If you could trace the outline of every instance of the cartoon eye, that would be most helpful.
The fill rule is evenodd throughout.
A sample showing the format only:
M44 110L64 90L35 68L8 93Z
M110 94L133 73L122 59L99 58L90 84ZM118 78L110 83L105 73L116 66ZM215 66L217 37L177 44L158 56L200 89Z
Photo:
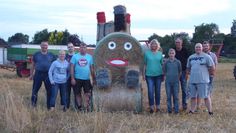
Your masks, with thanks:
M108 48L112 50L116 48L116 43L112 41L108 43Z
M128 51L129 50L132 48L132 44L130 42L126 42L124 45L124 49Z

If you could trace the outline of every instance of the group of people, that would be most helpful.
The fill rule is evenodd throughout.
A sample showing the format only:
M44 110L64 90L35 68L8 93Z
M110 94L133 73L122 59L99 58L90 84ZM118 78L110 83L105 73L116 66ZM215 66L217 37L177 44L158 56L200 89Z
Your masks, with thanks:
M71 95L71 89L73 89L75 106L78 110L86 109L87 111L91 111L90 104L92 93L92 85L90 79L91 76L93 81L95 81L93 62L92 56L86 52L86 43L80 43L80 48L78 53L75 53L74 46L71 42L67 45L68 49L68 53L60 49L57 60L55 55L49 52L48 51L48 41L44 41L40 44L41 50L35 53L32 58L32 66L30 72L30 80L34 79L33 80L32 94L31 101L31 105L35 108L37 101L38 92L43 82L45 86L47 97L46 102L47 100L47 108L52 111L55 109L56 99L59 90L61 99L62 110L65 111L70 107ZM83 101L81 93L82 91L82 87L84 92L84 99Z
M191 54L183 45L183 41L180 37L175 40L175 48L170 48L168 52L168 58L164 59L158 40L154 39L149 43L150 45L149 49L145 51L144 57L143 80L146 80L147 85L150 113L158 112L161 108L160 106L161 94L161 84L165 79L165 85L167 100L167 112L172 114L173 110L175 114L179 114L179 88L181 88L182 96L182 110L188 110L187 99L188 95L190 95L191 99L189 110L190 114L198 111L201 104L201 99L204 99L209 115L213 115L211 97L213 86L213 79L217 62L217 58L215 54L211 52L209 42L197 43L195 46L195 53L191 55ZM45 86L47 97L47 108L54 111L58 92L60 92L62 109L64 112L70 107L71 95L71 91L73 88L74 96L74 104L76 109L81 110L86 109L87 111L91 111L90 105L91 101L93 84L96 82L92 56L86 52L86 44L81 42L79 52L75 53L74 45L71 43L67 44L68 52L67 54L64 50L59 50L58 58L48 51L48 41L44 41L40 44L41 50L35 53L32 58L32 65L30 73L30 78L33 82L31 102L33 107L36 107L38 93L43 81ZM82 87L84 94L84 99L81 97ZM172 101L174 106L172 108ZM91 76L92 82L90 79Z
M204 44L198 43L195 46L195 53L191 55L191 54L183 45L183 41L180 37L175 40L175 48L170 48L168 52L168 59L164 60L162 53L160 49L160 44L157 39L153 39L150 43L150 49L145 52L144 57L143 79L146 80L148 91L148 96L150 111L150 113L157 112L160 110L161 88L161 84L165 79L165 85L167 101L167 112L172 114L173 110L175 114L179 114L179 88L181 88L182 96L182 109L185 110L188 108L187 101L188 94L191 99L191 104L189 109L189 113L191 114L199 110L201 103L201 99L204 99L209 115L213 115L211 97L213 86L212 84L216 66L217 62L217 58L215 54L210 51L210 44L206 41L202 43ZM172 100L174 105L172 108Z

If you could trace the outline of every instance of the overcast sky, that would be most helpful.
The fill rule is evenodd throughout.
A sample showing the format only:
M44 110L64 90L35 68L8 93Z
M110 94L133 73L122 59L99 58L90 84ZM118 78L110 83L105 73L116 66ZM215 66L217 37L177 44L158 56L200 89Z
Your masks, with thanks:
M96 17L96 13L100 11L104 11L106 16L106 21L114 20L113 7L119 4L124 5L129 13L131 14L131 33L136 39L141 40L146 39L154 33L162 36L173 33L186 32L191 36L194 31L194 26L203 23L215 23L219 26L220 32L228 34L232 25L233 19L236 19L236 0L1 0L0 7L0 37L6 40L11 36L18 32L24 33L29 35L31 41L34 34L38 31L40 31L46 28L50 31L56 30L63 31L66 29L73 34L78 34L87 43L92 44L96 43L97 22Z

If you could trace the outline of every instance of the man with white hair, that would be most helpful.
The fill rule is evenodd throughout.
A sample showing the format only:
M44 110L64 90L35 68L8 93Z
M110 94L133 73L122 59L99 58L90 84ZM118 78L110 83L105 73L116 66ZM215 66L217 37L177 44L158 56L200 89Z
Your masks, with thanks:
M201 43L197 43L195 46L195 53L191 55L188 59L187 64L187 74L190 74L189 81L189 86L191 97L191 105L189 113L191 113L191 114L195 111L197 103L197 96L204 99L205 103L206 106L209 112L209 115L213 115L212 109L211 98L209 94L209 91L208 86L210 81L209 79L209 75L213 75L214 73L215 68L214 63L211 57L207 54L202 51L203 49L202 45Z

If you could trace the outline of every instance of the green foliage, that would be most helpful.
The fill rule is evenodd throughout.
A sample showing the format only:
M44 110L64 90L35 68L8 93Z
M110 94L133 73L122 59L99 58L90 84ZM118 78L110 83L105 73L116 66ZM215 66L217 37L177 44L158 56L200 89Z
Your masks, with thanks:
M39 44L43 41L47 41L50 43L48 44L55 45L66 45L70 42L74 44L75 45L79 45L81 42L78 35L76 34L72 34L72 35L68 32L67 28L65 31L60 31L54 30L56 31L48 32L48 30L46 29L43 30L38 32L37 31L33 38L33 41L30 43Z
M163 51L163 54L168 55L168 51L170 48L174 48L175 46L175 39L178 38L182 38L183 40L183 46L187 48L188 50L192 52L193 51L193 47L190 42L190 38L188 34L189 33L182 32L180 33L174 33L171 35L166 35L163 37L160 36L154 33L153 35L148 38L149 42L153 39L157 39L160 43Z
M16 33L16 34L8 38L8 42L12 44L17 43L22 43L27 44L29 41L29 36L25 34L21 33Z
M43 41L48 41L50 33L49 35L49 33L47 29L44 29L44 30L36 32L31 43L35 44L39 44Z
M229 34L225 36L224 41L224 48L223 46L224 53L231 54L236 54L236 37L234 37Z
M194 44L197 43L202 43L203 41L207 41L213 39L215 39L215 37L218 33L219 35L219 29L218 25L214 23L208 24L206 24L202 23L201 25L197 26L195 26L195 33L193 33L193 36L192 41Z
M55 32L50 32L50 35L48 40L49 44L58 45L63 45L62 41L63 39L63 32L57 32L57 30L53 31ZM64 44L65 45L68 43Z
M0 38L0 45L7 45L6 41L4 39Z

